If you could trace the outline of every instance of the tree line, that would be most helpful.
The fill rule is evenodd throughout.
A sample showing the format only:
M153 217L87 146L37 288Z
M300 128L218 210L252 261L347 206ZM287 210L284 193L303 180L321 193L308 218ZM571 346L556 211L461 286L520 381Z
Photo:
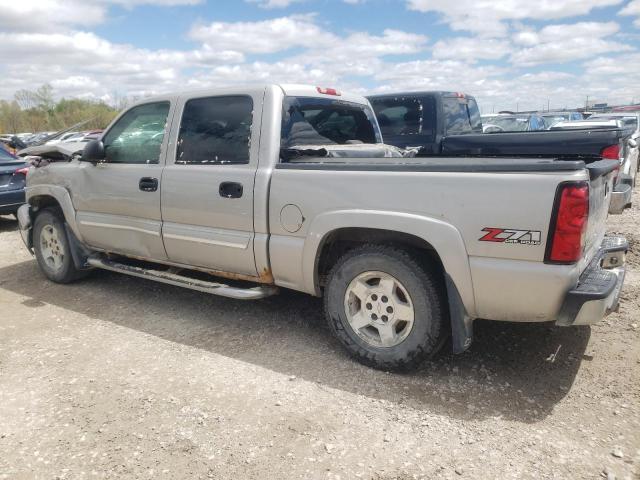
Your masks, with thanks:
M114 107L102 101L81 99L65 99L55 100L53 88L46 84L34 91L25 89L17 91L12 100L0 100L0 133L7 134L26 132L58 131L83 121L89 120L86 124L78 128L85 130L105 128L120 110L126 106L128 99L124 98L118 98Z

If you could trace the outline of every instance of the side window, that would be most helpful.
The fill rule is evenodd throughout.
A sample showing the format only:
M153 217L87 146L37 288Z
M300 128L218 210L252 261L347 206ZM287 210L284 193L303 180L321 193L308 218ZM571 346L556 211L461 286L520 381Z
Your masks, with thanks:
M220 96L194 99L187 101L184 108L178 139L177 147L176 164L199 165L243 164L249 163L249 155L252 119L253 115L253 100L247 96Z
M482 121L479 109L477 103L474 99L469 99L467 107L468 109L470 123L472 131L479 133L482 133Z
M161 146L163 140L170 106L169 102L156 102L137 106L125 113L107 133L103 140L105 147L106 161L112 163L158 164Z
M534 131L541 130L545 129L545 125L544 121L541 117L533 116L530 119L530 129Z

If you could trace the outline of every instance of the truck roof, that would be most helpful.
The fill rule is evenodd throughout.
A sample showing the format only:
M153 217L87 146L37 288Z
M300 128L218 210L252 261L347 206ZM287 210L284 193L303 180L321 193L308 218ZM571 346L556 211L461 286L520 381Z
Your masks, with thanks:
M412 91L408 92L402 92L384 93L371 95L367 95L367 98L381 98L398 97L421 96L428 95L441 96L446 97L451 96L455 97L462 96L465 98L471 98L476 99L472 95L464 94L466 93L447 91Z
M230 93L237 93L243 89L252 90L258 89L277 88L283 91L286 96L298 96L337 99L360 104L369 104L368 99L364 96L321 86L316 86L297 84L258 83L233 86L215 87L200 89L169 92L165 94L148 97L139 100L136 104L142 104L160 100L165 100L171 97L186 95L198 95L207 96L222 95ZM321 93L320 90L334 91L337 93Z

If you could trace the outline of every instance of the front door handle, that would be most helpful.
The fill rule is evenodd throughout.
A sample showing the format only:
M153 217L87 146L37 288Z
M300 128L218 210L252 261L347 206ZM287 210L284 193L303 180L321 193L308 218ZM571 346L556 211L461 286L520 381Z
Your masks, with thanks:
M148 192L152 192L157 191L158 187L158 179L156 178L148 177L144 177L140 179L139 184L139 189L142 191Z
M242 184L235 182L222 182L219 187L219 193L221 197L228 198L241 198L243 194L243 188Z

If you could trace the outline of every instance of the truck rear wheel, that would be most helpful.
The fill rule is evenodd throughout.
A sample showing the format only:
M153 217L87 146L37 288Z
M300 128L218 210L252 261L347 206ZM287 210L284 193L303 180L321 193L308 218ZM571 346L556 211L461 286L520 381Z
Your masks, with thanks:
M448 331L445 327L446 305L441 286L436 274L421 266L405 251L386 246L366 245L350 251L340 258L330 273L325 291L325 311L330 327L342 343L355 358L367 365L384 369L410 369L434 355L441 347Z
M33 225L33 246L36 258L40 268L47 278L57 283L69 283L86 275L87 271L76 269L71 253L62 215L57 209L47 208L38 213Z

